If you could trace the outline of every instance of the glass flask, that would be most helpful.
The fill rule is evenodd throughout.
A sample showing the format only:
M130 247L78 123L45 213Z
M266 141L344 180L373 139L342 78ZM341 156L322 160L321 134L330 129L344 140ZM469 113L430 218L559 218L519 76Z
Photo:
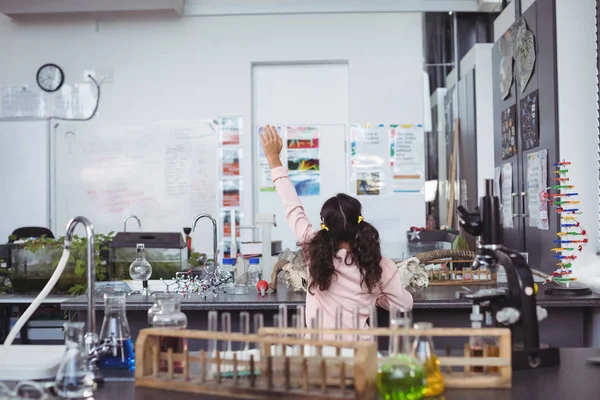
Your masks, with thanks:
M427 384L422 394L426 397L440 396L444 391L444 380L440 366L440 362L436 355L432 338L428 335L420 335L415 337L412 349L412 355L423 364L427 378L426 377ZM426 322L419 322L414 324L414 329L418 331L427 330L433 327L432 323Z
M66 350L58 369L55 381L57 394L62 398L69 399L81 399L90 398L93 396L96 385L94 381L94 374L88 366L88 356L85 349L84 334L85 336L85 324L82 322L68 322L64 324Z
M423 391L426 386L426 375L425 370L420 362L411 355L410 350L409 339L407 330L410 326L410 317L398 310L390 310L390 327L392 331L390 338L390 345L389 356L386 360L379 363L377 379L377 389L381 400L418 400L423 398Z
M154 317L152 323L153 327L158 328L183 329L187 328L187 316L180 310L181 306L180 300L176 297L161 300L161 309ZM183 338L161 337L159 340L161 352L166 352L171 348L174 354L181 354L187 351L187 340ZM176 373L182 373L185 366L183 361L173 361L173 371ZM160 371L164 372L168 372L168 364L167 360L161 360L159 366Z
M145 248L144 244L136 244L136 258L131 264L129 269L130 277L134 280L138 281L142 281L143 287L141 293L145 295L149 295L148 288L148 281L152 274L152 267L150 263L146 260L145 253Z
M110 345L112 352L102 356L99 361L99 367L102 369L126 369L131 371L135 369L135 353L128 322L126 315L126 293L106 293L104 296L104 318L100 333L100 343Z
M158 292L153 294L152 296L154 300L153 304L148 311L148 326L153 328L153 319L155 315L159 312L162 306L162 300L171 298L175 297L173 293L162 292Z

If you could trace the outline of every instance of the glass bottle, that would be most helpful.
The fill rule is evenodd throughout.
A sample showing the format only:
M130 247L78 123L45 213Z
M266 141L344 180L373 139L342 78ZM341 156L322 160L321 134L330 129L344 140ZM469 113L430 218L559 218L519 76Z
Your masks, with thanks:
M405 314L396 309L390 310L390 328L392 332L390 338L390 350L388 359L379 365L377 379L377 389L381 400L417 400L423 398L423 391L426 386L426 374L422 364L411 355L407 330L410 326L410 318Z
M235 258L224 258L220 267L225 283L223 284L223 288L226 293L233 293L234 283L236 279L236 275Z
M136 244L136 258L131 264L129 269L130 277L134 280L138 281L142 281L143 287L141 294L148 295L148 281L152 274L152 267L150 263L146 260L145 253L145 248L144 244Z
M88 367L88 356L85 349L84 337L85 333L85 324L82 322L68 322L64 324L66 350L58 369L55 381L57 393L61 398L70 399L76 399L89 398L93 397L96 386L93 372Z
M158 292L153 294L152 296L154 300L153 304L148 311L148 326L153 328L153 319L155 315L159 312L162 306L161 300L172 298L175 297L173 293L162 292Z
M248 283L248 275L247 266L243 259L239 258L236 268L236 279L234 285L234 294L240 295L241 294L249 294Z
M415 337L412 349L412 355L423 364L427 378L426 377L427 384L422 394L426 397L439 396L444 392L444 381L440 366L440 362L436 355L435 350L431 336L427 335L420 335ZM414 330L421 331L430 329L434 326L429 322L420 322L414 324Z
M128 322L126 315L126 293L106 293L104 296L104 318L100 333L100 343L107 344L112 347L112 352L101 357L99 361L99 367L105 369L120 369L135 370L135 353Z
M152 323L153 327L158 328L183 329L187 329L187 316L180 310L181 306L180 300L176 297L166 299L162 299L160 303L161 307L160 311L154 316ZM161 352L166 352L171 348L174 354L187 352L187 340L183 338L161 337L159 340ZM182 373L185 366L183 361L174 361L172 370L176 373ZM168 364L166 360L161 360L159 366L160 371L164 372L168 371Z
M248 261L249 264L248 269L248 274L249 278L248 280L248 284L254 287L262 278L262 271L260 267L260 258L250 258Z

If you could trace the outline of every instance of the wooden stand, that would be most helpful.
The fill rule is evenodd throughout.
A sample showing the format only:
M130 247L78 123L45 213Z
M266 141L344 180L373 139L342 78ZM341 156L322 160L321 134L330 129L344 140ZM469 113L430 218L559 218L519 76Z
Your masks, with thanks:
M438 357L441 366L446 388L490 389L491 388L510 388L512 384L512 369L511 364L512 356L510 328L433 328L428 330L418 330L411 329L398 331L398 335L405 333L412 338L418 335L437 337L474 337L481 336L498 338L498 347L486 348L481 357L473 357L467 346L464 357ZM345 337L349 335L356 335L377 337L382 336L392 337L393 331L389 328L383 328L352 330L332 330L261 328L259 334L280 337L287 335L315 335L328 338L332 338L341 335ZM379 364L389 361L390 357L378 357Z
M160 329L155 328L141 330L136 342L135 386L233 398L264 399L285 397L289 399L320 399L324 400L349 398L361 400L376 400L377 351L375 342L347 342L320 340L309 340L292 336L278 337L270 335L246 335L233 333L205 331ZM186 341L197 340L209 340L215 343L227 341L244 346L248 344L252 351L229 352L227 357L220 351L209 354L202 350L198 355L193 355L186 351L176 354L170 349L166 352L160 352L160 341L166 338L180 338ZM273 349L287 349L308 346L318 349L329 347L336 349L333 356L326 356L320 352L313 356L287 355L287 350L274 354ZM353 357L340 357L341 349L352 349ZM183 367L182 373L176 373L173 366L176 361ZM168 366L161 372L161 361Z

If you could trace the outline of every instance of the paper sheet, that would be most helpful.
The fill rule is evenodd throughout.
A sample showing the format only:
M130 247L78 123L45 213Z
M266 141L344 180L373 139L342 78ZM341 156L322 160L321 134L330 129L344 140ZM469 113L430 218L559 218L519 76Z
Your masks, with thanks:
M542 201L542 195L546 192L547 182L547 150L527 154L527 189L529 226L544 230L548 230L548 216L547 201Z
M425 159L424 155L425 149L425 137L422 125L390 125L390 152L392 172L392 189L394 193L409 192L422 192L424 188Z
M502 211L503 222L504 228L513 228L513 200L512 196L513 192L512 187L512 163L507 163L502 166L501 183L501 187Z
M287 164L290 178L294 184L297 192L299 196L319 196L321 192L320 185L320 168L319 141L319 133L318 128L310 126L289 126L286 128L287 160Z
M36 88L31 88L27 85L11 85L2 88L2 118L44 118L46 115L46 104L42 92Z

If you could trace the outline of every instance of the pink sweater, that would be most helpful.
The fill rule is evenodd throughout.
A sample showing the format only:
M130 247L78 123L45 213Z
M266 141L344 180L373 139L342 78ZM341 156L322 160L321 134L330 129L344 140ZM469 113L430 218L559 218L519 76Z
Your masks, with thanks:
M343 328L353 328L352 314L353 310L359 309L359 322L361 328L366 327L370 311L375 303L387 309L394 305L403 311L411 310L413 305L412 296L404 288L401 282L398 269L393 261L384 257L380 264L383 270L380 284L370 294L365 288L361 288L361 277L359 269L356 264L346 265L343 261L346 255L346 250L340 249L337 254L342 260L333 259L336 272L332 279L329 289L325 291L313 289L314 294L306 293L306 327L310 327L312 318L316 318L317 309L321 309L323 314L323 328L334 328L336 309L338 305L343 305ZM295 188L284 167L278 167L271 170L271 177L285 210L288 223L294 233L298 243L303 243L309 240L315 233L309 220L306 215Z

